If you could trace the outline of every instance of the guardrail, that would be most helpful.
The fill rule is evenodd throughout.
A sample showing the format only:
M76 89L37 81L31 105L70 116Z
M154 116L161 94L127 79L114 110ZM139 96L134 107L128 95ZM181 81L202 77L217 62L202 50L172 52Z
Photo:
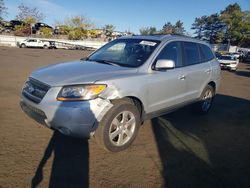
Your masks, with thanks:
M40 38L39 38L36 38L36 39L49 41L53 41L59 44L61 44L61 46L82 46L82 47L98 49L99 48L105 44L106 44L106 42L98 41L80 40L75 41L59 39ZM28 38L34 38L32 37L22 37L14 36L4 35L0 35L0 46L4 46L17 47L17 42L20 42Z

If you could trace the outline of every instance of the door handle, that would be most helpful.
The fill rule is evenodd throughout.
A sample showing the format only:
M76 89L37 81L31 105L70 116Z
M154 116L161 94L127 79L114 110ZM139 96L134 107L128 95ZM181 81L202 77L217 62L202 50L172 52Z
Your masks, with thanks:
M182 75L177 79L184 80L186 79L186 76L185 75Z

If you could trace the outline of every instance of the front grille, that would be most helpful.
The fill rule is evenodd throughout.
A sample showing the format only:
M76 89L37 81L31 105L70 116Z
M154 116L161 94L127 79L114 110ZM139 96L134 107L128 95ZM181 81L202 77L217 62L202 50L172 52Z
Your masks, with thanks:
M47 92L50 88L51 87L41 82L31 78L29 78L25 83L22 93L23 95L24 96L30 100L38 104L39 103L40 103L43 98L46 94Z
M38 109L27 104L23 102L21 102L20 105L24 112L30 117L35 120L39 123L45 125L46 125L45 120L46 118L47 120L47 118L44 112Z

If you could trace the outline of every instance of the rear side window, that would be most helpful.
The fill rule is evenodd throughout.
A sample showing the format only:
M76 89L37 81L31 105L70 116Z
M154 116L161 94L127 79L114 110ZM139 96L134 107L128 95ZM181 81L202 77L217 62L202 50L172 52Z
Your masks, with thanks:
M162 59L173 60L175 63L175 67L177 67L177 68L182 66L182 61L181 57L182 59L181 50L181 43L179 42L172 42L168 44L163 48L163 49L158 56L157 60Z
M183 42L184 52L185 60L185 64L188 65L193 65L195 64L200 63L200 59L198 45L196 43L190 42Z
M209 47L205 45L201 44L199 44L200 49L201 61L203 62L208 61L214 59L214 55Z

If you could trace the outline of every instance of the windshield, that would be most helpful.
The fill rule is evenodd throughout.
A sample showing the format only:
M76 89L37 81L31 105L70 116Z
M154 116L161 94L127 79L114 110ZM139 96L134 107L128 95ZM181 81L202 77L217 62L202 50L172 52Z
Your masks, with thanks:
M220 58L218 59L225 60L232 60L236 59L232 56L220 56Z
M159 41L148 40L138 39L117 39L107 44L98 50L87 59L87 60L100 62L104 63L104 62L117 65L129 67L137 67L143 64L149 57L159 44Z

